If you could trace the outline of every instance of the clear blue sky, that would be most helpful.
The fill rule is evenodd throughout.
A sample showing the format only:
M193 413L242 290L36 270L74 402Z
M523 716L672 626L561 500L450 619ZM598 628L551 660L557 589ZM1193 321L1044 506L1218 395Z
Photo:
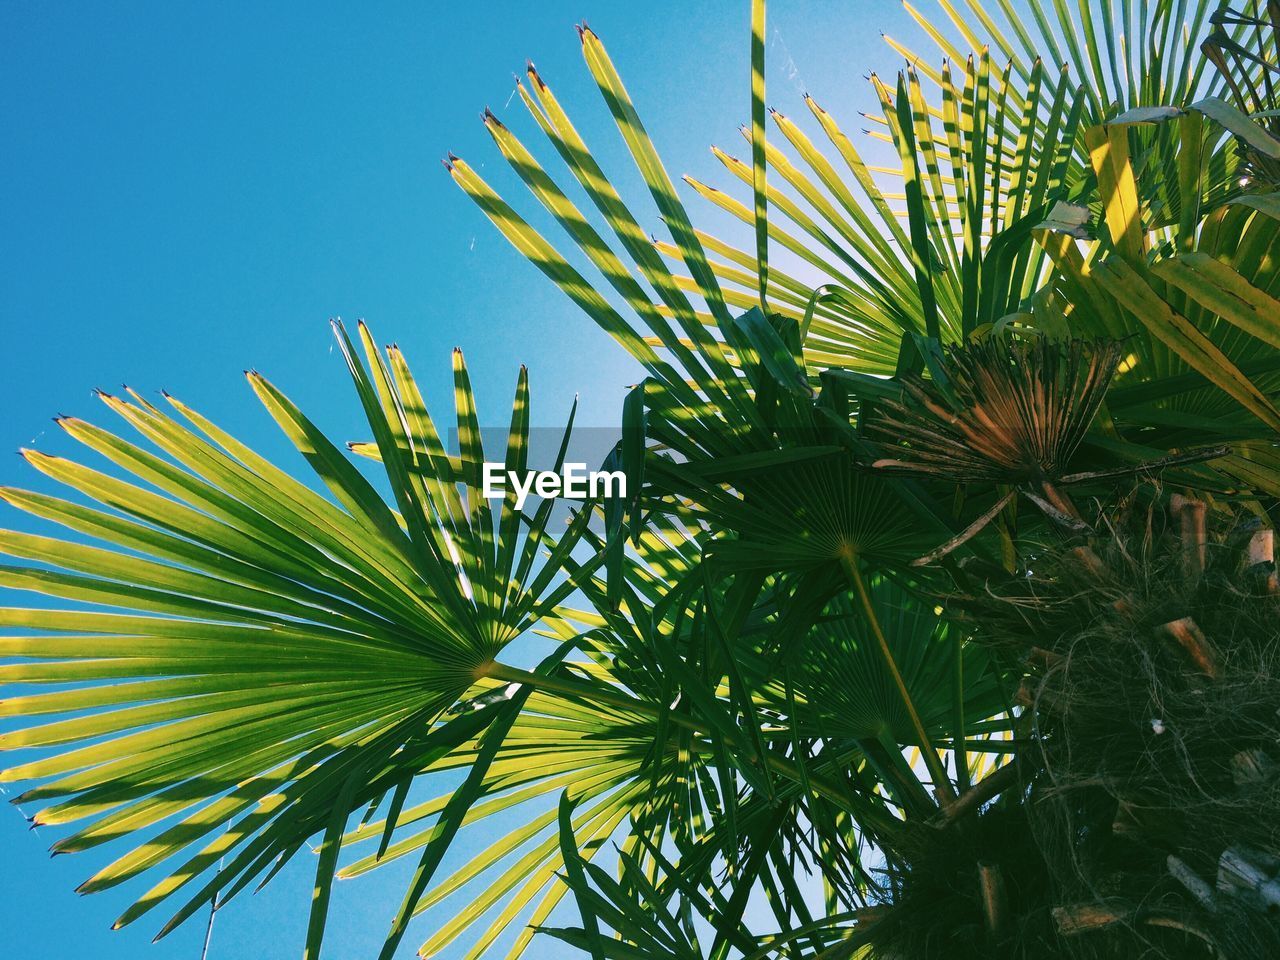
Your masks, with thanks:
M446 176L438 160L452 149L508 190L513 181L478 120L485 104L532 137L510 77L532 56L618 181L634 187L619 141L582 64L574 23L585 16L607 45L671 170L725 183L706 147L714 141L740 153L737 127L747 116L748 1L607 3L602 0L446 3L53 3L7 0L0 9L0 131L0 311L7 348L0 357L5 403L0 448L69 449L48 418L62 412L105 422L89 390L126 383L147 391L166 388L268 452L284 449L240 376L244 367L260 368L338 439L364 436L346 375L330 344L327 317L367 318L379 338L400 342L435 401L438 418L448 416L449 349L464 348L487 423L503 423L519 362L530 367L536 424L554 425L580 391L584 424L613 425L635 370L619 349L503 241ZM201 919L152 948L153 924L112 934L108 924L137 889L79 899L71 890L105 861L93 853L50 860L44 850L55 837L29 831L18 810L0 806L0 929L6 952L25 959L197 960L204 929ZM796 115L806 88L856 130L856 109L874 106L862 74L897 65L877 31L911 34L896 3L787 1L770 6L769 100ZM302 856L265 893L236 900L219 917L210 958L292 958L300 955L313 866ZM330 958L367 958L404 890L404 871L340 885L326 945ZM0 483L39 486L38 479L15 457L0 460ZM431 925L428 917L407 938L409 957ZM0 525L29 527L11 510ZM548 941L536 955L564 952Z

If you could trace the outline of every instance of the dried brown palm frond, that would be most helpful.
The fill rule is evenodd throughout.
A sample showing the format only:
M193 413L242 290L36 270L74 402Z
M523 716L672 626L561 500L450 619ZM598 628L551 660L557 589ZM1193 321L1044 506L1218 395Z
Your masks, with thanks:
M953 348L948 352L944 380L910 375L902 379L905 403L887 402L871 424L871 431L896 443L893 456L876 461L877 468L910 471L949 480L1040 484L1060 479L1095 417L1122 356L1122 345L1114 341L1055 341L1042 338L1021 342L992 337Z

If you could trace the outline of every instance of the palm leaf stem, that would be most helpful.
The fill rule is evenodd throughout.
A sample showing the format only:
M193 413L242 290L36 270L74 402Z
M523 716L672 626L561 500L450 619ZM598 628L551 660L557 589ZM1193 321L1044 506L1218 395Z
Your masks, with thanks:
M910 720L925 763L945 806L954 796L954 789L943 765L932 745L877 618L865 580L858 566L856 553L849 547L839 552L841 563L853 587L859 603L878 644L883 659Z

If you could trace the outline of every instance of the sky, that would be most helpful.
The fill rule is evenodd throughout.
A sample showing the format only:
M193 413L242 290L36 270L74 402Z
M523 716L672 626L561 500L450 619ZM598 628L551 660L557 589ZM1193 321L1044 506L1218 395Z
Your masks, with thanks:
M377 338L402 346L440 419L450 414L450 348L464 349L484 423L505 423L519 363L529 367L534 425L558 425L577 393L583 425L613 426L638 367L504 240L446 175L440 161L449 150L464 157L527 214L534 210L479 122L485 105L532 141L537 133L513 92L512 74L532 57L610 173L656 231L661 223L642 198L618 136L583 64L574 24L584 18L604 40L670 170L726 184L707 147L715 142L741 153L738 125L748 117L748 1L622 3L597 0L461 3L44 3L8 0L0 8L0 130L0 317L7 349L0 353L0 448L71 452L50 417L67 413L110 425L91 390L127 384L147 394L166 389L256 447L297 467L240 373L259 368L338 441L364 437L358 405L325 321L366 319ZM49 859L47 830L30 831L21 810L0 806L0 928L7 951L28 960L91 956L98 960L198 960L205 932L203 915L153 947L154 921L112 934L109 923L142 888L78 898L72 889L107 861L94 853ZM790 1L771 4L767 75L771 103L797 115L806 89L854 131L874 101L863 74L898 66L878 32L915 36L896 3ZM294 958L301 954L314 867L302 856L261 894L240 897L218 914L208 958ZM374 954L407 882L407 869L388 868L336 890L325 957L362 958ZM16 457L0 459L0 484L49 489ZM412 927L402 954L412 957L438 913ZM6 507L0 526L38 529ZM535 941L534 957L564 954L553 941ZM447 863L458 866L471 851L460 848Z

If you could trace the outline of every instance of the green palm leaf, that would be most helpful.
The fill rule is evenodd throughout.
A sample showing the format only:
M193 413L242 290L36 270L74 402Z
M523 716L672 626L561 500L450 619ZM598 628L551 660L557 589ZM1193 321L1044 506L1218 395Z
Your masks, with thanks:
M148 837L86 882L84 891L113 887L155 867L168 873L119 919L126 924L176 896L185 898L165 932L216 897L223 901L263 874L271 875L315 834L324 832L307 954L318 953L329 886L347 817L470 743L505 713L501 703L453 717L442 713L494 669L494 658L562 601L574 587L562 570L589 516L584 511L556 542L544 531L550 510L522 518L511 495L497 508L483 501L480 465L484 457L462 355L454 358L461 455L448 457L399 350L381 355L361 325L362 360L341 326L335 327L395 498L395 510L300 410L259 373L248 374L253 390L332 496L332 500L290 476L173 397L169 413L136 395L101 399L156 449L156 453L75 418L60 419L65 432L114 464L125 479L61 458L26 450L29 463L97 505L6 488L4 500L102 545L10 532L0 535L0 550L34 564L0 568L0 582L72 603L67 609L8 608L0 616L23 634L0 639L0 651L19 660L0 667L2 681L32 686L3 703L6 716L63 715L4 735L2 749L42 751L4 771L5 781L36 781L15 802L42 805L35 822L78 826L55 845L60 852L89 849L128 832ZM522 370L515 401L506 465L523 470L528 430L528 388Z
M1105 126L1093 134L1100 198L1107 213L1099 239L1084 253L1060 235L1042 236L1059 269L1055 284L1058 308L1045 311L1044 326L1091 336L1123 338L1128 351L1107 403L1121 435L1150 448L1185 448L1189 443L1246 443L1273 434L1280 422L1275 401L1280 381L1265 348L1274 345L1273 325L1262 319L1276 312L1277 264L1272 252L1280 235L1280 208L1273 194L1257 192L1236 197L1174 227L1147 230L1133 214L1140 209L1141 182L1156 172L1136 170L1132 157L1133 132L1127 124ZM1165 125L1176 126L1182 147L1182 173L1178 186L1189 209L1210 173L1200 148L1203 127L1212 125L1198 105ZM1253 484L1263 477L1255 468L1241 463ZM1216 463L1229 471L1238 464L1238 457ZM1263 481L1263 488L1276 490L1275 477Z

